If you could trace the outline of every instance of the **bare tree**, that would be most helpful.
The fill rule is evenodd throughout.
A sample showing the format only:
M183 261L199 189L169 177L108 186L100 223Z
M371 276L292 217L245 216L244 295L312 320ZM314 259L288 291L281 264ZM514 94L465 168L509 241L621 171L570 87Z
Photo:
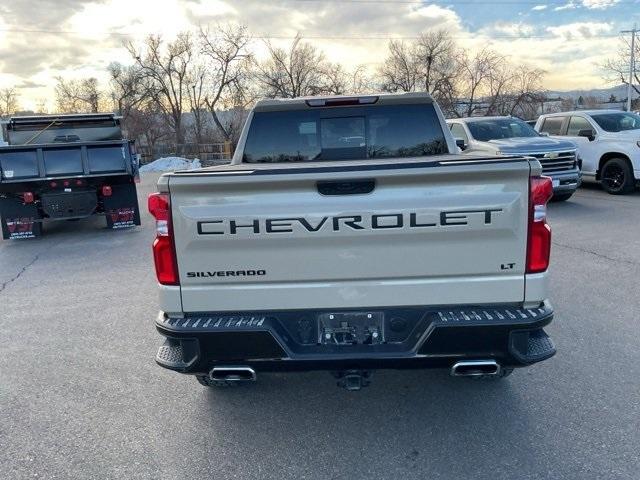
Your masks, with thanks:
M217 110L224 109L243 109L252 98L249 85L252 56L248 48L250 39L244 26L218 26L214 35L207 29L201 28L200 33L201 52L207 62L204 67L202 81L205 94L203 100L216 126L226 141L233 141L236 135L233 123L226 123L220 117ZM202 97L202 90L198 96L194 91L194 99Z
M158 112L154 101L150 98L143 101L129 111L126 123L127 134L131 138L140 141L141 145L146 146L152 154L157 143L173 136L173 131L168 126L162 113Z
M351 73L350 78L350 87L349 91L354 94L365 93L371 92L375 90L373 78L371 76L366 65L362 64L357 66Z
M327 74L332 68L321 51L312 45L303 41L302 36L298 34L288 49L278 48L266 41L269 56L267 60L257 64L256 78L262 87L266 96L271 97L295 98L296 97L332 93L338 90L342 90L342 84L333 82Z
M435 30L421 35L416 42L408 42L393 40L389 42L389 53L385 61L378 71L382 90L388 91L425 91L433 95L446 112L455 109L457 80L461 66L460 57L463 53L456 45L449 33L441 30Z
M132 42L128 42L125 46L135 61L135 65L139 68L142 76L148 81L149 95L155 105L167 120L174 134L174 138L177 145L183 144L184 135L182 118L185 106L189 93L189 75L194 54L193 49L193 42L189 33L180 33L174 41L165 44L160 36L154 35L148 36L140 50Z
M0 117L7 116L15 114L18 109L18 93L16 87L8 87L0 90Z
M392 92L409 92L424 89L421 80L421 70L416 47L412 44L403 41L395 40L390 40L388 47L389 53L383 64L378 71L382 90Z
M196 63L189 72L189 79L188 100L190 110L193 116L195 140L199 144L203 143L203 133L206 109L205 83L206 73L206 67L200 63Z
M103 95L100 89L97 78L92 77L80 80L71 79L67 80L59 76L54 79L56 79L55 93L57 109L61 113L73 113L86 112L95 113L99 112Z
M601 66L605 73L604 77L606 81L614 83L621 83L625 85L629 85L629 68L631 52L631 47L626 39L621 37L618 52L615 56L606 60ZM640 70L636 69L633 75L633 82L632 87L636 94L640 95ZM640 58L640 42L636 42L635 47L635 59Z
M459 62L459 71L456 88L457 96L466 106L461 113L461 116L472 116L483 110L480 100L491 93L493 87L495 95L500 93L502 87L497 86L505 80L494 80L494 85L492 86L492 78L496 76L495 73L504 61L503 57L489 49L484 49L471 56L466 52L461 55Z
M542 85L542 80L546 72L541 69L535 68L525 65L520 65L514 69L507 105L508 109L504 111L505 114L516 115L526 119L535 118L538 112L538 106L547 100L547 95L544 91Z
M49 113L48 107L47 106L48 102L47 98L43 97L41 97L36 100L36 113L42 114L46 114Z
M456 58L458 49L449 33L443 30L436 30L421 35L416 44L416 55L424 90L430 93L436 97L448 94L447 90L451 88L453 78L457 72Z
M136 108L147 98L149 94L143 73L137 65L127 66L121 64L117 62L113 62L107 68L110 79L110 95L117 113L126 119L132 109Z

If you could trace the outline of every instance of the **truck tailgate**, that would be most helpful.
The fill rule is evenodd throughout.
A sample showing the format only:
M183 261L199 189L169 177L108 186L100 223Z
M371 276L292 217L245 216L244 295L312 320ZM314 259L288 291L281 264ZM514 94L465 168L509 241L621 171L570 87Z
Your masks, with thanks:
M384 163L307 164L282 168L227 169L170 175L168 180L184 312L210 311L213 304L217 311L233 311L392 306L513 303L524 300L530 163L525 159L455 160L447 161L399 161Z

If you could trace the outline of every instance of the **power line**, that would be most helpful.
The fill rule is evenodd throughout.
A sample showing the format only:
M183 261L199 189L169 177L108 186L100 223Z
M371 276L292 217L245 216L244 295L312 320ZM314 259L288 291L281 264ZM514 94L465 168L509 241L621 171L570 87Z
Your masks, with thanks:
M476 33L465 35L454 35L450 38L457 39L469 39L480 38L494 40L540 39L552 39L561 38L565 41L584 41L585 39L612 38L616 38L620 34L595 34L587 37L581 36L572 38L565 35L544 35L522 34L489 35L484 33ZM390 33L385 33L366 35L306 35L302 34L303 39L332 40L406 40L419 39L420 35L398 35ZM28 29L0 28L0 31L11 33L33 33L57 35L86 35L121 36L125 37L137 35L139 33L106 31L106 32L89 32L62 30ZM291 39L295 39L297 35L261 34L251 35L252 38L268 40Z
M567 5L567 0L550 1L536 0L491 0L487 1L471 0L442 0L443 6L468 5L483 5L487 4L498 5L544 5L550 7ZM422 1L418 0L281 0L293 3L351 3L356 4L360 3L365 4L398 4L421 5L425 6L432 5L442 6L439 2L426 0ZM608 6L612 7L627 4L636 4L636 0L621 0ZM575 7L583 6L583 3L576 3Z

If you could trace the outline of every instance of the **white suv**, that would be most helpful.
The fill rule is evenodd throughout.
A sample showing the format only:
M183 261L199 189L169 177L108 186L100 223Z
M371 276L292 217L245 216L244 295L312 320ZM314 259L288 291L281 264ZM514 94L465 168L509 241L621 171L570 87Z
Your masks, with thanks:
M537 121L535 129L552 137L569 139L577 144L582 162L583 180L599 181L609 194L624 194L632 192L635 188L636 182L640 177L640 116L634 113L611 110L590 110L558 113L542 115Z

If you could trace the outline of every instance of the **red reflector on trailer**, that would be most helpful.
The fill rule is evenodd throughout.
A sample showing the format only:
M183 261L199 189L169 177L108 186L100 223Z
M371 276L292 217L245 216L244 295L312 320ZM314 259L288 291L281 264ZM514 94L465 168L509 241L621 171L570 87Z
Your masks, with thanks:
M52 188L56 188L58 186L57 182L53 181L50 182L50 187Z
M34 196L33 192L25 192L22 194L24 203L25 203L29 204L34 202Z
M112 187L108 185L104 185L106 186L102 186L101 193L102 191L102 196L106 197L110 197L112 194Z
M76 181L76 185L78 186L82 186L83 185L83 181L81 179L77 179Z

